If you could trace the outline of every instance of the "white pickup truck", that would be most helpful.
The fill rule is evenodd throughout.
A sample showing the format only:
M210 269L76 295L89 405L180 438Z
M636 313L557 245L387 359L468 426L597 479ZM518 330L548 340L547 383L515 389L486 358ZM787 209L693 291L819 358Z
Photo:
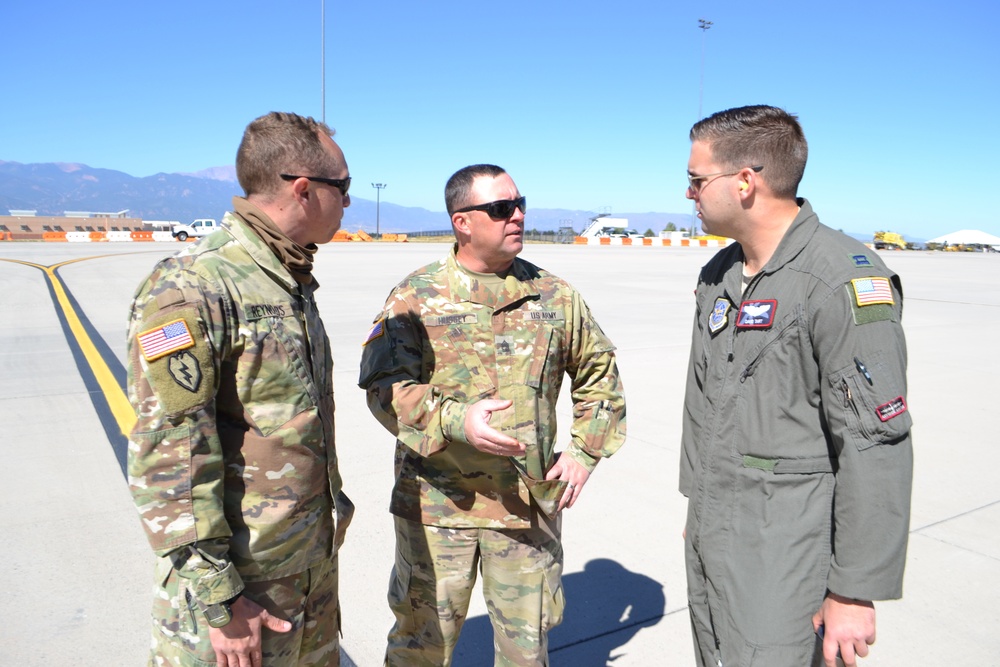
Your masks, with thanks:
M189 224L177 224L172 227L171 232L174 238L180 241L185 241L190 237L200 237L205 236L221 228L221 225L214 219L197 219Z

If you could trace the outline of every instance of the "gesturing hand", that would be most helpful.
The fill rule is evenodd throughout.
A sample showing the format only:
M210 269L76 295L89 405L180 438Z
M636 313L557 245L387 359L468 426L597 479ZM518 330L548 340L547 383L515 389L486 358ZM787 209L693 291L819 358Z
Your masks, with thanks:
M483 453L500 456L518 456L524 453L526 447L515 439L498 431L490 425L491 419L495 413L512 408L513 402L509 400L484 399L472 404L467 411L464 426L466 438L471 445Z

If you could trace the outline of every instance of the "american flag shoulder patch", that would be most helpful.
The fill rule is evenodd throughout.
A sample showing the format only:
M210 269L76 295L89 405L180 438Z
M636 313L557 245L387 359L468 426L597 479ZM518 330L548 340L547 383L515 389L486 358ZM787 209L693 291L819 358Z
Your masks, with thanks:
M144 358L148 361L153 361L173 352L193 347L195 343L184 319L178 319L138 334L137 339Z
M867 277L863 278L853 279L851 282L856 302L858 306L864 306L876 304L894 304L894 299L889 279L884 277Z
M372 327L369 331L364 342L363 341L362 346L365 346L377 338L383 335L384 331L384 324L385 318L383 317L374 323Z

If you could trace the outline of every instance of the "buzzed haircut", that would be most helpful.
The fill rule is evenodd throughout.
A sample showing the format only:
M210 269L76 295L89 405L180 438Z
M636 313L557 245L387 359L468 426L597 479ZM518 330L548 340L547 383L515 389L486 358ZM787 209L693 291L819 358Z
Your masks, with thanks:
M691 129L690 139L708 144L714 161L724 170L731 171L762 165L761 177L777 197L794 198L803 175L808 155L808 146L801 126L795 116L779 108L763 105L754 105L720 111L696 123Z
M465 167L454 173L449 179L445 187L445 199L447 211L450 216L458 209L474 203L469 201L471 188L476 178L482 176L496 178L506 173L505 170L495 165L487 164L478 164Z
M324 123L314 119L287 112L271 112L252 121L246 128L237 153L236 162L237 178L246 195L268 196L277 192L282 182L280 173L308 176L330 177L340 166L321 141L321 135L332 136L335 132Z

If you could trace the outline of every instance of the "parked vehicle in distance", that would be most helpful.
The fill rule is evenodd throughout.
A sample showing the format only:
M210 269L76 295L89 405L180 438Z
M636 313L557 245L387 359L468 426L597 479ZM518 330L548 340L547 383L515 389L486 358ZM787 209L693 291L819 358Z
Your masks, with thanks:
M172 236L180 241L185 241L190 237L200 237L205 236L221 228L221 225L214 219L197 219L189 224L178 224L174 225L171 231Z

